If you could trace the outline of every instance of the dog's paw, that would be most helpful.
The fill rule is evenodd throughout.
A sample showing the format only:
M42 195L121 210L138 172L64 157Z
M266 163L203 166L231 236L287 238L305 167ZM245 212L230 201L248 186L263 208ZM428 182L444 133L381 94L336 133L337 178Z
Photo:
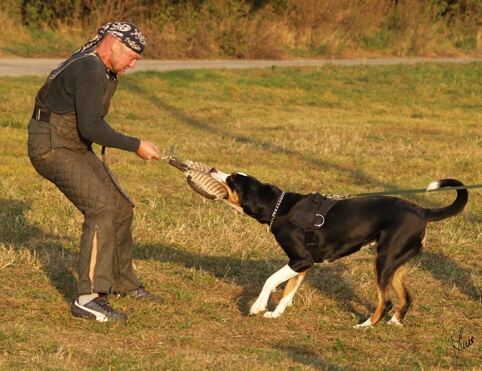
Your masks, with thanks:
M395 314L387 323L387 325L389 325L403 327L403 324L399 321Z
M372 326L370 317L369 319L362 323L357 325L353 326L354 329L367 328L371 328Z
M266 310L266 306L261 304L257 302L256 302L251 306L250 311L250 315L256 315Z
M265 313L264 313L263 317L268 318L278 318L281 314L282 313L278 313L275 311L271 312L269 311Z

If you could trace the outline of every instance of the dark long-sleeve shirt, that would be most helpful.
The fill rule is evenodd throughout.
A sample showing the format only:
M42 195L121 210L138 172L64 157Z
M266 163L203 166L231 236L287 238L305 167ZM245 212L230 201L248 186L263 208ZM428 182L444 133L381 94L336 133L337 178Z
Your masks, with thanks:
M137 138L128 136L114 130L104 119L110 103L104 101L110 78L117 78L106 67L98 56L93 55L74 61L69 65L52 81L52 85L43 103L49 111L60 114L76 113L79 133L86 141L96 143L100 145L134 152L138 150L141 141Z

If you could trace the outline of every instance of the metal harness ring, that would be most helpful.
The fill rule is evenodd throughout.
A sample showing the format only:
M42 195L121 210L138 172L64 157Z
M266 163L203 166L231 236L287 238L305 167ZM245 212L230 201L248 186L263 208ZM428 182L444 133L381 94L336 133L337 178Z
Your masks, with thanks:
M322 226L323 224L324 226L325 220L324 216L320 214L316 214L315 217L321 217L322 219L322 220L321 224L318 224L314 223L314 226L318 228Z

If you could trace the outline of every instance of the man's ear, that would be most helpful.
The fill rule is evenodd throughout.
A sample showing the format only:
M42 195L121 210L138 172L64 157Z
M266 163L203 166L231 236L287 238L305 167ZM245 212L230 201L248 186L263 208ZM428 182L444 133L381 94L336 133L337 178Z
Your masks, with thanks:
M104 39L103 42L109 43L106 45L111 52L113 52L121 47L122 43L120 40L109 34L107 34Z
M114 51L120 48L122 45L121 41L116 38L113 37L113 40L111 44L111 51Z

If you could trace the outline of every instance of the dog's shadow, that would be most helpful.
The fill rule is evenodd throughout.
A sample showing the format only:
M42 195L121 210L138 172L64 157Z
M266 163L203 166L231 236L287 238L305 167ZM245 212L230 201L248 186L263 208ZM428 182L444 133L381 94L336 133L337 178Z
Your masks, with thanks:
M235 299L237 307L243 315L248 316L250 307L260 292L267 278L287 263L287 260L279 259L268 260L264 259L238 259L232 256L213 256L196 253L175 245L157 245L148 244L136 246L134 259L153 259L160 262L173 263L189 269L198 269L219 279L232 282L243 288L241 294ZM360 289L360 282L345 278L347 272L351 271L350 264L344 263L342 259L330 264L315 265L309 273L303 285L309 285L324 296L336 301L343 310L361 320L368 318L375 308L376 304L375 278L372 269L368 272L373 288L373 294L365 298L359 295ZM435 278L445 284L453 284L454 276L458 277L455 281L461 292L473 301L480 301L480 293L473 281L469 270L461 267L449 258L441 254L424 254L422 258ZM279 299L280 293L270 298L269 310L274 310ZM303 298L304 294L302 288L295 298L295 304L300 301L310 301ZM435 268L441 265L449 268L441 270ZM372 263L372 257L364 257L360 259L367 259ZM282 292L284 283L276 290Z
M371 301L376 296L365 299L356 294L360 291L360 281L353 284L345 278L345 273L350 270L349 265L340 260L326 265L317 265L311 270L306 279L307 283L325 296L336 301L341 308L359 319L366 319L375 308L376 303ZM375 282L372 280L374 291L375 294ZM362 308L362 312L356 308ZM369 273L372 274L372 269Z
M163 262L177 264L189 269L198 269L219 279L232 282L243 288L241 294L236 299L237 306L243 315L249 315L250 306L259 294L267 278L277 270L286 264L288 260L275 259L271 260L262 259L256 260L252 259L246 260L233 257L213 256L204 255L192 252L175 245L153 245L149 244L137 246L135 252L135 259L153 259ZM353 288L344 280L343 275L349 268L339 261L329 265L316 266L310 271L303 285L309 285L327 297L334 298L343 308L359 317L364 315L355 308L352 303L357 302L363 306L373 308L369 303L358 297L356 293L357 287ZM269 309L274 310L285 283L278 288L277 293L270 298ZM305 299L300 299L295 296L295 301Z
M423 252L419 260L423 263L423 267L429 271L435 279L441 282L444 286L449 287L455 286L462 293L472 300L482 305L482 287L478 287L474 282L472 275L473 272L470 269L462 267L454 261L442 253L434 252Z

